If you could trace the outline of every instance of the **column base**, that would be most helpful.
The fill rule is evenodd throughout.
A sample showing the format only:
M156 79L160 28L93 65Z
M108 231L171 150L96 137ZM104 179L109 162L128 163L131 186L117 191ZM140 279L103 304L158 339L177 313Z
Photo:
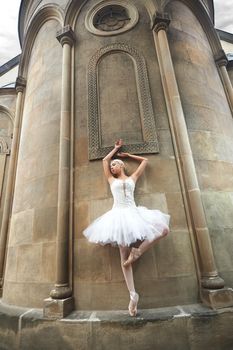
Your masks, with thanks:
M48 298L44 300L43 314L44 318L53 319L60 319L65 317L71 313L73 311L74 307L74 302L73 297L68 297L70 298L62 299L56 299Z
M54 299L66 299L72 296L72 289L70 288L68 284L55 284L55 288L50 292L50 297L52 297Z
M205 289L205 288L208 289L212 290L221 289L224 287L225 283L223 279L219 276L217 274L214 276L203 276L201 279L201 287Z
M202 302L213 309L219 309L223 308L232 307L233 305L233 289L225 287L225 288L220 289L212 290L201 288L201 294L200 292Z

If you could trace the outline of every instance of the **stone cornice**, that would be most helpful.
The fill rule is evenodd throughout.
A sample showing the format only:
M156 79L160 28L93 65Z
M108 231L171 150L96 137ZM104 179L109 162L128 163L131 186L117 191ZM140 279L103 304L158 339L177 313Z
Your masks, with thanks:
M153 15L152 22L152 29L156 32L163 30L167 31L168 27L170 23L170 19L168 14L166 13L161 13L157 12Z
M57 37L56 35L57 40L61 43L62 47L64 44L68 44L72 47L75 41L75 35L70 25L66 25L66 26L62 28L62 29L57 32Z

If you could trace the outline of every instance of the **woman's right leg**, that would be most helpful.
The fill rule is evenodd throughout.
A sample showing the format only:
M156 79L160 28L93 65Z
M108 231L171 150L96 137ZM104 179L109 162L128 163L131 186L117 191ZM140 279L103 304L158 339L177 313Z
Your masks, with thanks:
M123 265L124 263L128 258L130 252L130 248L121 246L119 246L121 261L121 265L124 277L130 296L130 302L128 307L130 316L136 316L137 312L137 305L139 298L138 294L135 291L135 290L132 265L130 263L130 265L126 267Z

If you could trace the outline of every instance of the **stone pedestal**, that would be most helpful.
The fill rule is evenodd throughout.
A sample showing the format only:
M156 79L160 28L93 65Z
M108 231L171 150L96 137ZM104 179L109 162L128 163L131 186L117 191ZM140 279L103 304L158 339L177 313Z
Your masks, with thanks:
M211 290L202 288L201 291L201 298L204 303L214 309L219 309L233 306L233 289L231 288L226 288L228 287L220 289L215 290Z
M74 307L73 303L74 301L72 297L64 299L56 299L48 298L44 300L44 303L43 314L45 318L54 319L60 319L65 317L71 313Z

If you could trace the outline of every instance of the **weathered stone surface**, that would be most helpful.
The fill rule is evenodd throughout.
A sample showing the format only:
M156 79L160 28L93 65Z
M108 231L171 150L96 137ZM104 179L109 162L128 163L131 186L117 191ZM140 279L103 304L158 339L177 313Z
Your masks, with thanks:
M46 208L41 208L35 209L34 215L33 228L33 241L36 242L45 242L49 241L54 240L56 239L57 217L57 207L48 207Z
M32 242L33 230L34 209L30 209L17 213L12 216L10 227L11 233L9 241L9 246L14 246L20 244L27 244Z
M147 350L156 349L170 350L172 338L172 350L195 350L204 349L208 350L217 349L231 350L233 343L231 328L233 317L232 309L223 309L219 311L214 311L200 305L190 305L167 308L140 310L137 318L130 318L127 311L77 311L72 313L66 318L56 321L44 319L41 310L33 310L12 307L0 303L0 321L1 349L8 350L74 350L78 349L82 350L107 350L111 344L111 349Z
M60 319L65 317L71 313L73 309L73 302L74 302L72 297L65 299L56 299L48 298L44 300L44 307L43 312L44 318L53 319Z

